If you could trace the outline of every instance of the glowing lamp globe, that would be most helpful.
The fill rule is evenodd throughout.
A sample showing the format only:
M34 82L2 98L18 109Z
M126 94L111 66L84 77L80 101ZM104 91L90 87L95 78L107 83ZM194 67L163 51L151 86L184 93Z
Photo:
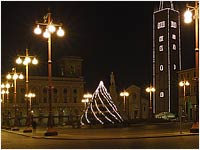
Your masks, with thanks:
M42 31L41 30L38 24L37 26L34 30L34 33L38 35L41 34Z
M54 31L55 33L56 29L54 25L50 24L48 27L49 32L53 33Z
M191 23L192 21L192 12L189 10L187 10L184 14L184 22L187 23Z
M63 29L60 27L59 28L57 32L57 35L61 37L65 35L63 34L65 34Z
M48 38L50 37L50 34L48 30L46 29L44 33L43 32L43 37Z

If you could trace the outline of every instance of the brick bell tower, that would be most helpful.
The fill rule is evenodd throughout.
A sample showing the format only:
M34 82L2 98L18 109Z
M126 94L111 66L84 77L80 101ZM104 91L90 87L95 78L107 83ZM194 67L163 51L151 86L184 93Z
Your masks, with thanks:
M178 112L178 73L181 69L181 57L180 34L180 16L179 11L175 10L172 2L165 2L161 1L160 4L159 9L153 13L153 86L155 87L156 91L153 96L153 113L156 114L162 112L171 112L177 114Z

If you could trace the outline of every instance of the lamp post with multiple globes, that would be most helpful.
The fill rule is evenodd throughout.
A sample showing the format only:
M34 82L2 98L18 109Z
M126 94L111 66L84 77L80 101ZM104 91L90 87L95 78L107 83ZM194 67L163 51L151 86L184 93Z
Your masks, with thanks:
M16 99L17 101L17 97L16 93L17 95L17 89L16 91L17 85L17 79L22 79L25 77L21 74L23 73L18 73L16 70L16 68L12 68L12 72L7 74L6 78L9 80L10 80L10 79L14 81L14 87L13 85L14 89L14 117L15 115L14 120L14 128L11 130L19 130L18 126L19 124L18 118L17 117L17 113L16 115L17 111L17 104Z
M28 86L29 82L29 64L37 65L38 63L38 61L35 56L30 56L28 52L28 49L26 49L26 55L22 56L24 55L18 55L18 59L17 57L16 62L17 64L21 64L25 65L26 69L26 73L25 86L26 87L25 90L25 94L28 95L29 91L29 84ZM29 129L29 128L31 124L31 120L30 115L29 113L32 113L30 112L28 112L28 100L26 101L27 105L27 111L26 126L27 128L23 131L26 132L32 132L32 129ZM25 98L27 98L26 95Z
M195 22L195 77L194 79L196 83L196 105L198 106L199 104L199 1L196 0L195 2L195 6L186 5L187 9L187 10L184 14L184 19L185 23L191 23L194 18ZM196 108L200 108L198 107L195 108L195 116L194 122L191 129L190 128L190 132L199 132L199 125L198 118L199 120L198 114L198 110ZM194 13L194 14L192 13L193 11Z
M8 104L9 98L9 91L10 85L7 81L6 83L2 83L1 86L1 90L2 100L1 98L2 102L2 110L5 114L6 112L6 104ZM3 123L5 120L6 126L7 129L10 125L9 122L9 119L7 115L5 117L3 116L2 115Z
M44 21L42 23L36 22L37 26L34 30L34 33L39 35L40 34L42 33L42 28L41 30L40 26L45 28L45 31L43 33L44 38L47 38L48 40L48 94L49 108L49 112L47 126L48 128L46 134L45 132L45 136L49 136L56 135L58 134L56 130L54 129L53 128L53 122L52 105L52 68L51 51L51 43L52 45L51 39L51 35L56 31L56 27L58 27L57 31L57 35L61 37L64 36L64 32L62 28L61 29L62 24L57 24L53 23L53 19L51 17L51 13L49 12L43 17Z
M184 110L185 116L187 114L186 105L186 101L185 96L186 96L185 92L186 94L186 86L189 86L191 84L186 80L182 81L180 81L179 84L180 87L183 87L183 91L184 105Z
M189 86L191 84L186 80L182 81L180 81L179 84L180 87L183 87L183 92L184 106L184 111L186 117L186 105L185 94L186 86ZM180 134L182 134L182 116L183 112L181 102L179 102L180 104L180 108L179 113L180 111L179 115L180 123Z
M150 93L149 94L150 101L149 102L149 119L152 119L152 113L153 115L152 109L153 111L152 106L152 93L155 92L155 88L151 86L146 88L146 92Z
M123 92L120 92L120 96L123 97L123 107L124 105L123 110L125 113L126 111L126 97L130 96L129 95L129 93L124 90ZM129 119L129 103L128 105L128 109L127 113L128 115L127 119Z

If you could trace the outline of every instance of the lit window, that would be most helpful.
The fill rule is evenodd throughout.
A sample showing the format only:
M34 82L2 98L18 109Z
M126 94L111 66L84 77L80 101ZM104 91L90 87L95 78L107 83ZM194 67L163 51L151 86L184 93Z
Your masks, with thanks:
M165 41L164 40L164 36L159 36L159 42Z
M176 35L174 34L172 34L172 39L176 40Z
M174 66L174 70L176 70L176 64L172 65Z
M163 51L163 45L160 45L159 47L159 51Z
M160 97L164 97L164 92L160 92Z
M160 71L163 71L164 69L163 65L160 65Z
M173 50L176 50L176 46L177 45L173 44Z
M157 27L157 29L164 28L165 26L165 21L160 21L162 22L158 22Z
M177 23L173 21L171 21L171 27L173 28L177 28Z

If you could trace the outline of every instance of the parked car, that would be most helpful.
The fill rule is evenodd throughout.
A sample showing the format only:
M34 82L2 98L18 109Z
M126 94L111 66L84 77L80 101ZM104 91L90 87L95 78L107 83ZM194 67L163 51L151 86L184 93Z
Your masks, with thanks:
M170 112L162 112L160 113L155 115L155 118L158 118L166 120L176 120L176 118L175 114L174 114Z

